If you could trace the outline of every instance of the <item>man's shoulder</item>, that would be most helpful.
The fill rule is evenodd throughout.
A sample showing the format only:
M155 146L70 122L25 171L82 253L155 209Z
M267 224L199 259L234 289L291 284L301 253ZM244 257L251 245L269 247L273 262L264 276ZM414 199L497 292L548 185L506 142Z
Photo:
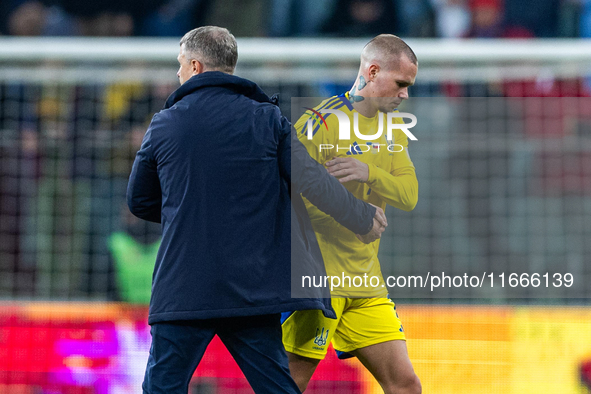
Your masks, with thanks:
M319 104L313 108L303 108L307 111L303 113L294 126L298 133L298 137L302 140L306 138L310 130L313 136L317 136L318 132L323 135L333 135L338 132L339 125L338 118L330 112L335 110L349 112L348 100L342 95L337 95L324 100Z
M272 103L263 103L255 101L253 104L254 108L253 112L255 116L260 117L268 117L269 119L277 121L281 119L283 116L279 107Z
M163 109L153 115L149 128L153 130L165 125L169 126L169 122L173 120L178 113L177 103L173 107Z
M188 121L186 114L188 113L187 108L181 103L182 99L171 107L163 109L153 115L147 133L149 134L150 138L154 144L158 141L162 141L164 139L168 139L172 136L178 134L174 132L184 129Z
M175 122L196 116L197 113L205 111L198 104L197 100L192 99L191 95L187 95L170 106L162 109L159 112L155 113L152 119L152 123L162 124L163 122L170 126L170 122Z

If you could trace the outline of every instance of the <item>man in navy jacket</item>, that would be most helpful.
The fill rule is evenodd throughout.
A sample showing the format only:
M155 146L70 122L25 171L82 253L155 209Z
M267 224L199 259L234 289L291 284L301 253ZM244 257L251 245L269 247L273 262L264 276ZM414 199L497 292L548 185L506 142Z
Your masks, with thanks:
M163 110L154 116L135 159L128 187L128 205L133 214L146 220L162 223L163 236L154 271L149 317L152 342L143 388L145 393L187 393L189 381L209 342L217 334L226 346L257 393L299 393L289 374L288 364L281 340L280 312L301 309L321 309L329 316L333 315L326 289L317 289L316 298L291 298L291 258L299 267L294 272L324 273L321 254L299 192L356 234L365 234L366 243L378 239L386 224L382 211L356 199L308 155L301 143L291 137L289 122L282 116L276 104L254 83L232 75L237 59L236 40L226 29L208 26L189 31L181 40L179 78L182 85L168 99Z

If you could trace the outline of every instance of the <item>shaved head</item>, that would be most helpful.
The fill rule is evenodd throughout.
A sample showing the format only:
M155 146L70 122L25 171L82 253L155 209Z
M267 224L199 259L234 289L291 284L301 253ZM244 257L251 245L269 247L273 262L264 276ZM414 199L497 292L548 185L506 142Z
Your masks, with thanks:
M374 38L366 44L362 51L359 71L355 82L347 95L354 108L365 117L373 117L379 111L385 113L395 109L405 100L409 97L409 87L414 85L418 69L417 57L409 46L397 36L388 34L382 34Z
M372 64L376 64L385 69L390 70L398 67L401 57L405 56L413 65L418 65L417 57L410 47L401 39L395 35L387 34L380 34L366 44L361 54L361 68L363 69Z

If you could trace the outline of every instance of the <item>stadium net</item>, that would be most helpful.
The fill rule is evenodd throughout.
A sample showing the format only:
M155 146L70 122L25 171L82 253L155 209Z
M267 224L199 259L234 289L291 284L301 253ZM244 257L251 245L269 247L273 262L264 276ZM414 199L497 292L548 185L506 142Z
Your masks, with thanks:
M380 258L384 275L404 275L419 272L571 273L582 287L568 295L564 288L548 294L555 298L590 297L591 220L591 121L587 97L591 96L591 44L583 41L551 40L474 41L408 40L421 62L417 82L411 91L408 110L426 119L411 152L420 183L419 206L411 213L388 209L390 225L381 242ZM11 39L0 40L0 298L9 299L90 300L118 300L147 303L153 262L158 244L159 227L135 219L126 209L125 190L133 159L152 115L160 110L167 96L176 88L178 40L130 39ZM360 51L367 40L290 40L240 39L237 75L254 80L269 94L279 93L282 112L289 117L291 97L325 97L347 91L356 76ZM527 288L513 293L497 288L468 293L470 297L506 298L532 296ZM451 113L462 121L462 128L452 124ZM414 289L408 289L408 297L421 295ZM457 110L464 107L475 108L467 114ZM453 290L439 294L454 298Z

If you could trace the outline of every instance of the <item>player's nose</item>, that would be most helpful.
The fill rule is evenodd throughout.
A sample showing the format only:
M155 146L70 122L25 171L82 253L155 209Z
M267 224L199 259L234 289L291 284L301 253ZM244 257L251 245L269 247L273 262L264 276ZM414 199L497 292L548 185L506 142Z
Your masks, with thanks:
M408 89L407 87L403 89L402 89L399 94L398 97L404 99L408 99L409 95L408 93Z

